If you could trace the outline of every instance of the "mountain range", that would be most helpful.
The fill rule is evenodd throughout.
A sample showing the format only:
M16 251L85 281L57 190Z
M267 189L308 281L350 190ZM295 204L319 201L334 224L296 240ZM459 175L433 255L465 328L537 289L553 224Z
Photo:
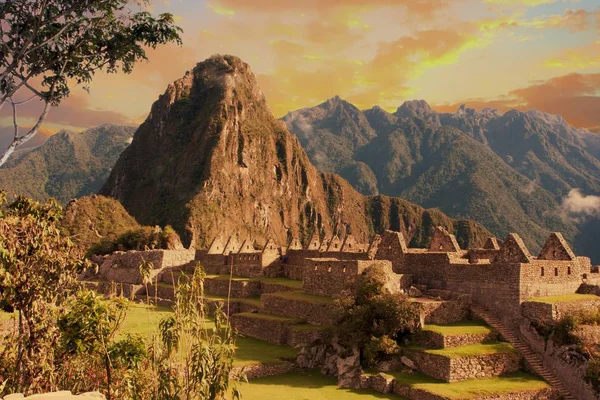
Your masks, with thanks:
M132 140L135 127L106 124L78 133L62 131L52 136L42 145L17 151L0 170L0 187L11 197L18 195L26 195L40 201L53 197L64 205L72 199L98 192L106 180L117 159Z
M365 243L376 233L390 228L403 231L414 245L424 246L436 225L441 225L456 233L459 241L464 247L482 245L489 232L479 224L468 220L453 220L437 210L427 210L404 200L382 196L364 196L352 188L350 184L335 174L319 172L311 163L297 138L287 131L284 123L274 118L249 66L234 56L215 56L199 64L182 78L171 84L153 105L147 120L138 128L131 144L123 152L100 193L117 199L139 223L147 225L172 225L187 246L206 247L215 236L239 233L263 242L270 237L283 246L296 236L306 243L315 232L323 237L350 233Z
M524 112L513 110L503 113L491 109L475 110L462 106L454 113L438 113L422 100L405 102L392 114L377 106L367 110L361 110L337 96L317 106L291 112L283 118L289 130L297 136L311 160L320 170L340 174L364 195L382 194L401 197L426 207L437 207L452 217L475 219L501 238L509 232L518 232L533 251L539 250L549 231L561 231L575 246L579 252L600 259L600 252L587 235L599 222L587 218L574 218L566 213L564 201L574 189L590 195L600 194L600 141L597 135L585 130L572 127L561 117L534 111Z

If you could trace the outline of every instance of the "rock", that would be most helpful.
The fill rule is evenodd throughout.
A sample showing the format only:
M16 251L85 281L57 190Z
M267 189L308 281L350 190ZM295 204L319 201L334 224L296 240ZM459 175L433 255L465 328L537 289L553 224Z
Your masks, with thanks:
M400 360L401 360L402 363L411 369L416 369L416 366L414 362L405 356L402 356Z
M358 349L353 349L353 354L345 358L338 357L336 361L336 365L338 373L338 386L343 388L360 389L362 371L360 365L360 354Z
M415 298L424 296L423 295L423 294L420 290L413 286L412 285L409 289L409 293L408 291L409 297Z

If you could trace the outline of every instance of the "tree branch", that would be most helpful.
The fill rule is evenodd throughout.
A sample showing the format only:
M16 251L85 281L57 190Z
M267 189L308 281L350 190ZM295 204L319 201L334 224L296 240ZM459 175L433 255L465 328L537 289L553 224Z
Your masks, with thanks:
M12 142L8 148L0 156L0 166L2 166L20 145L26 142L32 138L37 134L40 127L43 122L47 116L49 112L50 108L50 103L46 101L44 109L37 122L26 134L18 138L14 138Z

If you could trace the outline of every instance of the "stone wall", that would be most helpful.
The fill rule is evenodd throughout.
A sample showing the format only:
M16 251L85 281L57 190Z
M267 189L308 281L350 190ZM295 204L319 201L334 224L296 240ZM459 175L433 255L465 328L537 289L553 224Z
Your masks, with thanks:
M497 395L473 397L468 398L471 400L558 400L562 398L556 390L548 389L525 391L514 393L509 393L502 395ZM395 381L393 387L393 393L412 400L447 400L447 397L436 395L421 389L414 389L408 386L400 384Z
M556 260L533 260L531 263L521 264L520 284L521 300L526 300L533 297L552 296L570 294L576 293L583 280L583 274L590 271L585 269L585 264L576 259L572 261Z
M239 379L242 374L249 381L266 377L284 374L298 369L297 364L290 362L283 362L276 364L252 364L241 367L234 367L230 376L234 379Z
M261 318L254 314L241 313L232 315L230 320L233 328L240 332L251 337L271 343L281 345L288 343L288 337L289 327L299 322L291 320L265 318Z
M537 332L528 320L520 318L517 324L518 328L518 332L522 339L531 346L531 348L543 358L544 366L553 371L556 376L560 377L561 382L565 385L568 391L578 400L598 400L597 395L591 386L584 381L582 370L576 368L560 359L552 341L546 342Z
M182 266L189 263L195 259L195 250L150 250L148 251L138 251L116 252L106 258L102 265L99 268L98 273L94 275L86 274L85 279L90 278L101 281L111 281L135 284L143 284L143 279L139 271L139 267L144 261L152 263L152 269L149 276L153 278L165 269Z
M380 265L388 269L391 274L392 265L390 261L376 260L342 260L330 258L320 258L318 259L307 259L308 264L305 268L303 275L303 290L309 293L322 296L335 297L339 296L341 292L352 287L360 274L368 268L376 265Z
M517 371L520 367L520 356L515 352L452 358L418 351L408 350L404 350L403 354L415 363L417 369L421 372L434 378L449 382L455 382L464 380L497 376Z
M261 295L261 281L241 280L231 280L231 297L256 297ZM205 279L204 284L205 290L207 294L218 296L227 296L229 291L229 280L225 279Z
M327 330L321 329L307 329L305 326L301 325L298 326L292 325L288 332L288 345L295 347L301 347L311 345L315 343L321 343L325 341L328 336Z
M466 319L469 314L469 301L454 300L446 301L424 300L419 300L418 305L421 311L421 317L424 323L429 324L447 324L460 321Z
M261 299L264 312L274 314L287 316L304 320L311 324L330 326L336 321L336 316L333 309L332 304L329 303L306 301L281 297L274 294L262 294Z
M564 316L576 314L578 312L583 310L596 309L600 308L600 297L597 299L572 301L556 303L554 304L539 302L526 302L522 303L522 315L528 319L543 323L556 322L563 318Z
M468 334L446 335L431 331L422 330L414 340L419 345L428 348L440 349L445 348L463 346L494 341L498 340L498 335L496 332L492 332L485 334Z

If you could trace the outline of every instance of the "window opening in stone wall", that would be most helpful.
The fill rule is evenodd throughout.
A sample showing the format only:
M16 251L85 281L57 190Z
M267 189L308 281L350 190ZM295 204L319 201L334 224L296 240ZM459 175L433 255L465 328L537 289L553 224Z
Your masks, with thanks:
M544 276L545 274L544 267L541 267L541 276Z
M558 277L558 268L555 268L554 272L556 277L557 275Z
M328 272L331 272L332 270L331 266L328 267Z
M568 271L568 275L571 275L571 268L569 265L568 269L567 273Z

